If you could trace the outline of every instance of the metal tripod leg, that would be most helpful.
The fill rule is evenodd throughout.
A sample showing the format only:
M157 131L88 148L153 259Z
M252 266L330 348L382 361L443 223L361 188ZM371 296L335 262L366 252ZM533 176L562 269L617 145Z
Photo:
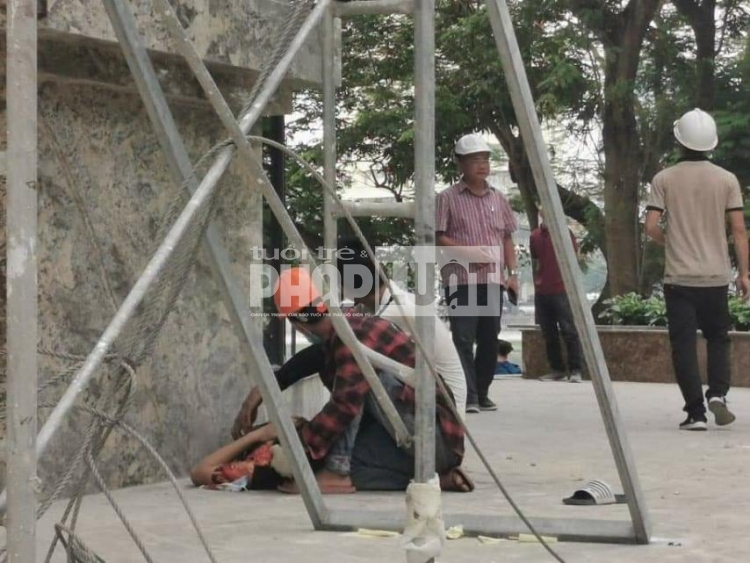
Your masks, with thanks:
M575 254L568 234L568 230L539 122L506 1L502 0L487 0L489 16L521 134L544 208L550 211L548 225L556 255L560 257L559 264L587 364L589 368L599 407L626 497L637 541L641 543L649 543L650 524L631 449L619 415L619 411L593 317L585 297Z
M239 151L240 161L254 182L255 188L261 190L265 199L294 247L307 250L306 245L283 204L264 173L261 161L245 137L248 129L249 116L242 116L238 123L202 60L196 52L171 6L167 0L156 0L156 4L161 9L167 27L174 39L175 44L192 70ZM380 380L364 354L359 348L357 339L339 307L337 297L333 291L327 294L330 318L338 336L349 349L370 387L370 391L393 427L396 440L400 445L409 445L412 439L404 423ZM331 0L319 0L307 21L319 22L327 9ZM316 268L317 262L308 251L305 260L311 267ZM319 272L313 271L314 279L319 276ZM321 279L315 281L322 287Z
M241 290L234 279L227 254L221 243L219 235L213 226L209 226L203 244L214 276L220 287L225 306L231 317L248 363L258 375L259 383L271 420L279 431L282 442L301 463L295 465L295 477L314 527L319 529L325 513L325 506L318 486L288 412L264 349L259 344L262 340L250 314L250 309ZM123 0L104 0L105 6L160 142L175 181L181 186L187 179L188 190L193 194L198 186L191 162L141 38L138 33L135 18Z

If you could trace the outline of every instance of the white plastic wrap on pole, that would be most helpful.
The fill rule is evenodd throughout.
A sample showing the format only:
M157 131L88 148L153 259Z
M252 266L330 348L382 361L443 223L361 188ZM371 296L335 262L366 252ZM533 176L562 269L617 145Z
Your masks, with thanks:
M7 274L7 428L6 453L9 513L7 520L7 552L10 563L30 563L36 560L36 521L37 457L35 451L37 416L37 170L37 0L10 0L7 5L6 41L7 49L7 196L6 250Z
M357 0L350 2L338 2L335 4L337 17L350 17L360 15L377 15L400 14L410 14L414 12L414 0Z
M402 546L406 551L406 557L407 563L428 563L438 557L442 552L446 539L441 503L441 490L438 476L436 475L425 483L411 482L406 491L406 524L403 534Z
M297 248L308 250L304 241L275 190L266 176L262 166L262 162L245 137L244 125L246 116L239 125L224 98L202 60L187 37L185 31L167 0L155 0L167 27L174 39L175 46L182 55L198 80L220 119L229 133L239 152L240 162L250 177L255 179L256 183L251 189L261 189L270 208L292 244ZM358 346L358 341L339 306L337 298L333 292L329 292L329 309L333 325L338 336L349 349L368 383L374 396L393 428L397 443L401 446L411 445L412 438L380 380L365 356ZM311 13L304 25L312 21L320 21L331 0L320 0ZM314 278L321 287L316 269L317 263L309 251L305 253L305 260L313 270Z
M415 215L416 204L412 201L406 202L357 202L343 201L342 203L345 209L354 217L396 217L413 219ZM338 216L345 215L340 209L336 208L333 213Z

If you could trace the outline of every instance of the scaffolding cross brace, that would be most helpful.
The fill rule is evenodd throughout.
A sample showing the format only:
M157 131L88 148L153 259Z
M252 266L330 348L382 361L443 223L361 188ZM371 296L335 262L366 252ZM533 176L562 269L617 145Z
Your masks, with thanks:
M103 0L174 177L179 184L190 180L191 199L40 432L34 449L34 423L23 427L17 419L9 396L9 452L25 447L30 455L10 464L9 477L35 469L36 459L44 450L81 391L93 375L149 287L164 266L203 201L208 198L237 151L251 181L251 189L260 189L293 244L305 245L264 172L259 159L244 136L258 118L309 34L321 23L323 31L324 147L326 180L335 181L335 36L338 16L353 16L359 13L413 13L415 28L416 147L416 202L398 210L385 205L383 213L414 217L419 248L434 247L434 0L355 2L345 5L329 0L319 0L248 113L237 122L206 68L192 47L167 0L155 1L181 53L191 67L235 144L224 149L199 184L137 29L135 19L122 0ZM632 454L622 424L602 350L585 297L550 164L507 5L505 0L487 0L488 13L521 132L544 207L551 210L550 230L577 327L616 465L628 500L630 522L548 518L530 518L540 533L566 540L648 543L650 525ZM250 318L249 308L231 276L226 255L213 228L208 230L204 245L248 362L255 369L269 414L279 430L283 444L292 452L294 471L315 529L346 530L361 527L401 530L405 517L387 513L327 509L285 408L260 337ZM20 106L29 120L10 128L9 156L14 143L27 143L36 111L36 21L13 17L21 10L28 14L34 0L9 1L8 52L8 100L16 103L34 87L33 101ZM421 351L417 360L416 481L424 482L434 475L434 384ZM22 322L12 314L9 298L9 390L22 399L18 409L35 419L35 337L31 347L10 340L15 329L35 330L36 315ZM9 521L23 527L9 551L11 561L33 561L35 519L30 521L28 502L34 503L33 484L20 483L10 496ZM462 523L467 533L509 535L527 531L518 517L459 514L445 516L446 525ZM375 393L384 392L370 363L334 301L331 305L336 331L353 352ZM8 159L9 192L20 193L21 183L28 189L36 176L36 145L32 143L25 159ZM8 221L9 269L12 236L32 244L35 238L35 221L22 226ZM341 205L334 197L326 197L326 247L335 248L334 204ZM433 342L434 318L417 318L417 336L424 344ZM433 287L434 271L417 271L419 287ZM411 439L400 419L392 420L403 443ZM23 46L31 54L24 60L10 47ZM393 407L386 397L380 397L381 405ZM28 296L19 305L30 311ZM422 262L435 263L434 256L426 256ZM24 358L15 368L13 358Z

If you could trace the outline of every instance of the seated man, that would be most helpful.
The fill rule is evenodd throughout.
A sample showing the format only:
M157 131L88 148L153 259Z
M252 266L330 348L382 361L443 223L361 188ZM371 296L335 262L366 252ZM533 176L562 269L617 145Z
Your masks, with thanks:
M326 307L306 270L298 267L282 271L274 298L279 312L313 342L322 342L325 359L320 375L322 382L331 392L331 399L312 420L303 422L298 430L308 456L316 467L323 462L324 468L316 473L323 492L347 492L352 485L361 490L401 490L406 488L414 474L414 449L404 450L396 445L390 425L370 392L370 388L351 352L336 334ZM436 470L441 477L441 484L445 490L469 491L474 487L460 469L464 451L463 430L442 396L438 394L436 412ZM378 317L349 315L347 319L357 338L366 346L383 355L410 367L414 366L414 345L408 336L391 323ZM377 374L410 433L414 431L415 391L390 374L381 371ZM255 389L245 403L251 413L260 403L260 395ZM277 438L271 424L261 436L265 440ZM212 474L213 470L207 462L200 475ZM231 451L238 454L245 448L238 446Z
M411 336L407 320L414 326L416 322L416 305L415 296L392 283L391 288L380 280L377 268L357 238L345 239L338 247L338 269L342 283L344 295L356 295L354 284L355 276L346 272L349 267L353 273L358 266L361 273L363 266L373 283L368 295L353 297L354 303L363 305L378 316L390 321ZM460 415L464 418L466 410L467 387L464 371L450 332L440 318L435 315L434 351L433 362L438 373L452 393L456 407Z
M346 272L360 273L363 265L373 282L368 295L353 297L354 302L381 317L392 322L408 334L407 317L414 325L416 312L414 295L393 284L394 295L386 284L376 282L379 278L376 268L358 239L352 238L343 240L339 245L337 266L345 295L356 295L356 287L349 287L354 281L355 276ZM437 371L453 395L454 403L461 417L465 417L467 391L466 380L462 365L449 330L436 315L435 328L434 363ZM280 388L284 390L301 380L320 372L324 368L325 354L322 344L314 344L297 353L275 372ZM249 394L235 421L232 431L232 437L238 438L251 429L257 414L257 409L260 404L260 395L257 390Z

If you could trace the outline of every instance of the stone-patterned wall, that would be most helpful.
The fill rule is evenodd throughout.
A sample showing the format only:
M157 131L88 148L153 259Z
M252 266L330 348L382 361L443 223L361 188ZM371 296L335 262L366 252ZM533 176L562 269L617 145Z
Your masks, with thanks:
M149 260L159 221L177 193L140 98L94 85L48 81L39 86L39 219L38 242L40 343L52 349L84 355L91 349ZM127 421L144 433L178 474L184 475L194 462L226 441L231 422L250 385L250 375L240 355L240 348L207 263L201 257L191 272L183 292L156 343L153 358L138 370L138 390ZM235 162L225 176L218 214L220 228L238 280L248 292L251 246L257 244L260 197L245 188L239 165ZM104 476L113 487L164 479L156 465L132 441L113 434L102 456ZM225 135L210 109L197 103L172 108L193 160ZM40 462L40 476L47 485L66 467L89 422L80 414L67 422ZM57 374L65 364L41 356L40 384ZM5 149L5 106L0 113L0 148ZM90 385L89 396L98 397L103 392L100 380ZM61 388L40 398L43 403L58 398Z
M257 71L261 68L263 60L270 54L290 13L289 4L275 0L171 0L172 4L200 55L209 61L229 65L237 69ZM115 42L115 37L102 2L89 0L47 0L47 15L40 22L40 36L53 36L63 34L79 39L85 38ZM158 16L152 0L128 0L148 49L164 52L173 52L168 35ZM320 83L320 44L318 34L313 33L290 70L289 78L298 83L315 84Z
M109 285L119 306L150 257L159 220L177 193L141 102L137 97L107 93L95 87L75 87L46 84L40 92L39 299L41 342L50 347L86 355L112 317L115 307L105 287ZM176 471L182 473L202 455L225 440L232 417L248 387L248 376L227 314L205 261L199 259L156 345L153 358L138 371L138 391L128 420L147 435ZM249 248L253 238L246 218L259 206L259 197L246 191L236 163L227 175L219 212L224 237L238 280L248 289ZM103 457L111 483L116 486L152 480L157 474L155 465L131 442L114 435ZM222 137L212 113L189 108L174 108L178 123L193 159ZM42 463L42 478L57 475L87 420L82 417L57 438ZM48 360L43 360L44 374L53 373ZM91 393L101 394L101 387L94 385ZM91 230L87 229L85 217L90 221Z
M51 350L87 355L152 255L159 221L177 194L146 113L119 50L101 2L81 0L47 0L47 14L39 23L39 216L38 247L40 343ZM192 464L228 439L228 430L252 379L241 357L240 348L206 261L200 256L156 344L152 359L138 369L138 389L127 420L147 437L177 473L183 476ZM233 109L239 109L288 18L290 8L277 0L179 0L172 2L200 54L204 56ZM226 135L184 64L174 56L150 0L132 0L132 6L155 66L193 160ZM251 248L261 243L262 199L245 188L240 167L236 162L226 175L217 217L239 283L249 292ZM162 480L158 467L132 441L114 433L101 457L103 474L111 487ZM320 83L320 46L318 33L313 33L294 63L268 113L289 113L292 87ZM48 487L68 464L90 421L78 414L67 421L40 462L40 477ZM319 381L311 380L286 395L296 414L312 416L326 396ZM5 345L4 221L0 227L0 338ZM5 58L0 56L0 151L6 150ZM40 355L39 385L43 385L67 366L62 362ZM65 389L63 384L40 396L40 403L53 403ZM104 382L99 376L86 391L93 399L102 395ZM5 216L4 177L0 176L0 212ZM0 369L0 404L5 400L4 369ZM0 8L0 29L5 30L5 7ZM5 32L0 35L0 53L5 53ZM41 410L40 427L48 411ZM5 430L0 421L0 442Z
M671 361L671 351L667 330L639 330L637 326L630 329L625 327L616 330L605 328L598 332L612 381L672 383L676 381ZM523 328L522 347L525 378L537 378L551 371L546 358L544 341L539 329ZM750 372L746 369L750 361L750 333L732 333L731 365L732 369L732 382L734 386L750 387ZM701 373L705 382L706 350L705 342L699 335L698 342L698 351Z

